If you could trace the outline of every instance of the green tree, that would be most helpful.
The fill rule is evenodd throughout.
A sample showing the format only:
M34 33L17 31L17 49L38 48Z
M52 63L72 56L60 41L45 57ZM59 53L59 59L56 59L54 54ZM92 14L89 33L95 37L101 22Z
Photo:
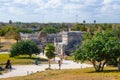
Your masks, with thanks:
M96 20L94 20L94 27L96 27Z
M11 25L7 25L4 30L6 31L4 32L7 32L11 30L15 30L15 28Z
M93 37L93 33L92 32L88 32L84 34L84 39L87 40L92 38Z
M59 32L59 29L57 27L53 27L49 25L45 28L41 30L43 31L41 32L45 32L49 34L55 33Z
M60 31L67 31L68 25L64 23L61 23L60 26Z
M70 28L73 30L75 30L80 31L80 27L81 25L77 23L78 24L76 24Z
M73 30L82 31L86 31L86 27L84 26L82 25L84 24L81 24L77 23L76 25L72 26L71 30L72 29Z
M55 53L53 52L55 52L55 48L53 44L50 44L46 45L45 49L46 53L45 53L48 59L49 65L49 69L51 67L50 60L55 57Z
M89 60L93 65L96 71L103 71L104 65L109 61L113 59L115 59L119 58L120 54L120 43L115 36L114 32L112 31L105 31L107 32L103 31L105 32L100 32L96 34L95 35L93 38L83 43L81 47L77 48L74 52L75 57L74 55L74 57L76 61L79 61L84 62L85 60Z
M84 19L83 22L84 28L86 25L86 21Z
M9 24L12 24L12 20L9 20Z
M13 46L12 44L12 47L10 51L11 54L9 55L12 57L20 55L29 55L31 59L32 54L36 54L40 53L40 50L34 42L29 40L23 40L25 41L21 41L17 43L16 42Z
M14 31L18 33L20 32L25 33L33 33L34 31L30 29L20 28L18 28Z
M0 36L3 36L4 34L3 28L0 28Z
M17 43L20 39L21 39L20 34L15 32L12 30L8 31L5 35L5 38L8 39L15 39Z
M19 33L15 33L14 35L14 39L16 40L17 44L19 40L21 40L20 34Z

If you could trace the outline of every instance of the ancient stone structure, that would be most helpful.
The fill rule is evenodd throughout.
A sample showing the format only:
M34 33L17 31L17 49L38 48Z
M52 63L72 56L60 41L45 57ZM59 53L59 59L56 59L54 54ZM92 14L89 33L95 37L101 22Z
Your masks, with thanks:
M38 33L20 33L21 40L31 40L38 44L40 43L39 37Z
M83 37L83 32L77 31L72 31L66 32L64 31L56 35L56 38L54 39L54 43L56 50L56 54L61 54L65 55L63 54L70 55L73 49L74 51L77 45L81 45L82 35Z

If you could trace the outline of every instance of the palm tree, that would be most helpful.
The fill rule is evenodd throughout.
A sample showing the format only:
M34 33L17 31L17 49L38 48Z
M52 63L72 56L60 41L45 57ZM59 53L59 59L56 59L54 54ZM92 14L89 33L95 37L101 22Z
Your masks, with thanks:
M96 20L94 20L94 24L96 24Z
M94 20L94 25L96 28L96 20Z
M46 54L47 59L48 57L49 68L51 68L50 60L55 57L54 51L55 53L55 48L53 44L48 44L48 46L47 44L45 48Z
M9 20L9 24L12 24L13 23L12 20Z
M85 27L86 21L84 19L83 22L84 27Z

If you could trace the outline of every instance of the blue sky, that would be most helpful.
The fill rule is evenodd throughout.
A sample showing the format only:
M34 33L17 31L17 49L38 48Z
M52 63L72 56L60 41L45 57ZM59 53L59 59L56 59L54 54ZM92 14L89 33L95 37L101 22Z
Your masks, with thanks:
M9 22L7 21L11 20L14 22L18 21L25 22L38 22L42 23L53 22L81 22L84 20L86 20L86 22L91 23L95 20L99 23L120 23L120 0L0 0L0 21L5 22Z

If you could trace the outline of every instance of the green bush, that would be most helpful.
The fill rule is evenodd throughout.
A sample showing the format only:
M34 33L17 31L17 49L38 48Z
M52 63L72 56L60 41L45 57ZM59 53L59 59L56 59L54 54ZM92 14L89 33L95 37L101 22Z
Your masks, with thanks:
M16 42L13 46L12 44L12 47L10 51L11 54L9 55L12 57L20 55L29 55L31 58L32 54L39 54L40 52L40 50L34 42L29 40L24 40L22 41L21 41L17 43Z

